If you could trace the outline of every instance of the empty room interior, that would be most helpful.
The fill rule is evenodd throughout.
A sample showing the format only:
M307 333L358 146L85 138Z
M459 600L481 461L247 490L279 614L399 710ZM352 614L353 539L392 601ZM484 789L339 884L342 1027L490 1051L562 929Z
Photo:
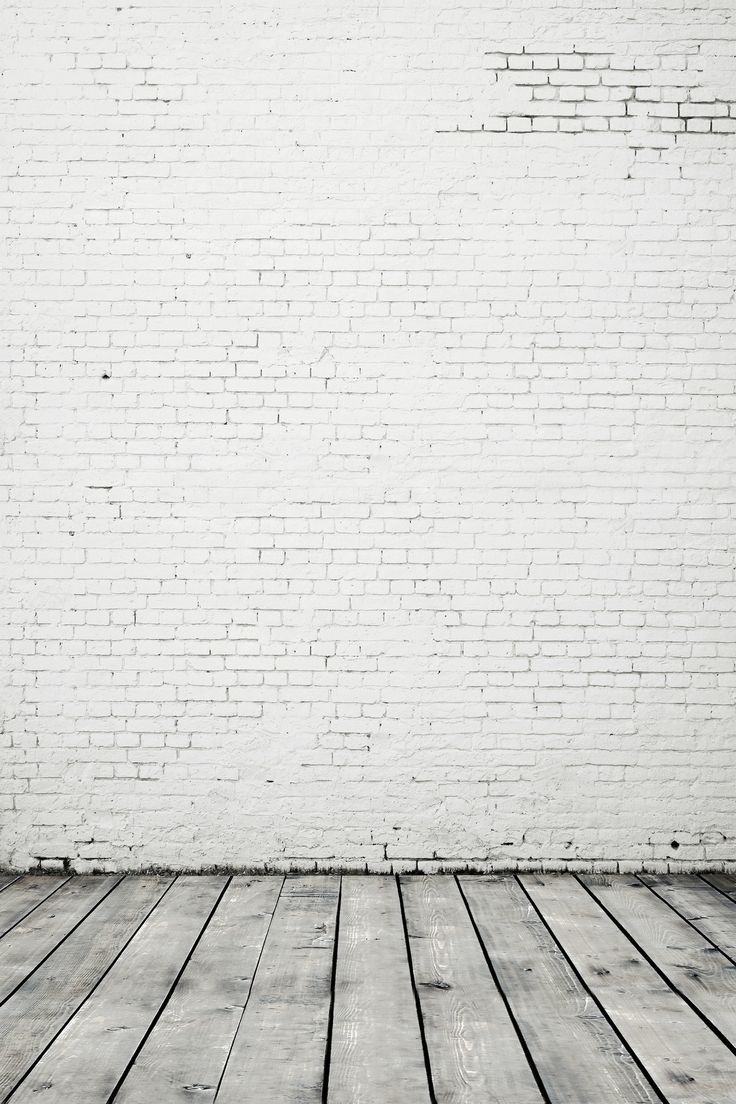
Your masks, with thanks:
M0 51L2 290L0 742L0 1104L736 1104L736 11L731 0L5 0Z

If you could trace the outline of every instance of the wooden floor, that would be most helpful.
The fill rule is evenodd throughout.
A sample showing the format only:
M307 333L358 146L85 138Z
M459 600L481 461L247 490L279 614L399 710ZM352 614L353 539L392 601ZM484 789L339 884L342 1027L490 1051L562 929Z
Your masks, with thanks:
M736 879L725 876L507 876L364 877L354 876L0 878L0 1101L87 1104L164 1104L174 1101L269 1104L542 1104L680 1104L736 1104Z

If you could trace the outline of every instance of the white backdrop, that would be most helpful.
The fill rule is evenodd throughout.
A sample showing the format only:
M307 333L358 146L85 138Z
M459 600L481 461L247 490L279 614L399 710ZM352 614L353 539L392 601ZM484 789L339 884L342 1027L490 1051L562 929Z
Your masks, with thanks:
M730 4L409 0L401 3L151 1L143 5L10 1L0 48L5 55L1 113L11 140L2 159L0 215L7 225L5 315L10 351L0 498L7 513L0 863L119 868L240 865L398 867L719 863L734 855L734 497L736 32Z

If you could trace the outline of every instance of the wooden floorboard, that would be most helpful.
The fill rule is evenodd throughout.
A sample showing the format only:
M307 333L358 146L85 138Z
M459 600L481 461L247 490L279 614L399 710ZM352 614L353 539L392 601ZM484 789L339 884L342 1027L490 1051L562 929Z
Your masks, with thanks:
M153 1020L164 1002L225 885L225 879L214 877L178 878L167 891L100 984L44 1054L13 1096L14 1104L28 1104L41 1096L46 1104L74 1101L78 1104L100 1104L109 1099L128 1067Z
M624 876L588 876L581 879L591 893L625 931L628 936L676 989L732 1044L736 1045L736 970L733 963L638 879Z
M249 1098L258 1104L317 1104L321 1101L331 999L332 966L340 879L336 877L288 877L280 894L251 991L216 1098L219 1104L241 1104Z
M7 999L12 992L99 903L114 887L121 878L117 876L105 877L83 877L71 879L52 895L43 901L0 940L0 1003Z
M639 875L640 879L657 895L736 963L736 902L730 900L699 876Z
M185 1104L667 1104L736 1104L736 880L729 875L675 876L431 876L85 877L19 876L0 888L0 1104Z
M116 1097L116 1104L170 1104L195 1100L200 1104L209 1104L213 1100L250 992L252 980L281 888L281 880L277 878L236 878L231 881L165 1009L145 1043Z
M736 1057L698 1015L665 982L578 881L571 877L523 875L520 880L583 980L634 1053L644 1065L669 1104L715 1104L736 1099Z
M736 902L736 876L732 875L713 873L701 875L706 882L726 896L731 900Z
M81 1006L171 883L171 878L125 878L85 920L43 963L0 1008L0 1103L5 1100Z
M61 887L69 879L62 877L25 876L18 879L6 887L0 896L0 938L8 932L42 902Z
M394 878L352 876L343 878L335 984L334 1015L331 1046L328 1101L332 1104L357 1104L362 1101L379 1100L384 1104L429 1104L431 1100L421 1034L408 959L397 883Z
M431 1069L431 1076L437 1099L457 1104L543 1104L543 1098L516 1029L490 971L464 901L454 877L427 877L405 876L400 881L416 987L420 1002Z
M654 1104L659 1099L570 966L514 876L490 876L459 879L494 970L552 1104Z

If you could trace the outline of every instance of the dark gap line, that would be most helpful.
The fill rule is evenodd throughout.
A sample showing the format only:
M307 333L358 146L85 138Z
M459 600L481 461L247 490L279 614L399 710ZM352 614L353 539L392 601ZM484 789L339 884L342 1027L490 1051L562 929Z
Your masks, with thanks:
M47 953L23 978L6 997L0 999L0 1007L16 993L36 972L66 941L92 914L110 895L124 879L124 875L119 875L108 890L59 940Z
M696 1004L681 991L677 985L666 973L647 953L621 923L584 883L578 882L627 939L636 949L642 957L655 971L666 984L710 1029L731 1052L736 1054L736 1047Z
M228 876L225 882L187 954L169 989L117 1082L111 1094L107 1099L106 1104L112 1104L129 1072L165 1010L181 978L188 966L200 942L208 928L211 920L232 880L232 876Z
M124 943L107 968L84 997L44 1048L34 1059L13 1087L0 1104L4 1104L13 1096L35 1067L91 997L104 980L154 911L178 879L173 877L163 893L154 901L130 936Z
M414 998L427 1079L429 1096L431 1104L437 1104L437 1100L434 1087L429 1050L425 1033L424 1022L414 971L413 961L411 953L405 909L400 885L399 874L394 875L398 897L411 985Z
M213 1104L217 1099L232 1053L253 989L263 953L267 943L268 937L282 894L287 877L282 876L282 881L262 943L253 972L246 998L218 1080L213 1099Z
M679 909L657 891L654 887L643 881L642 884L648 888L654 895L671 909L676 915L690 926L700 937L704 939L729 961L736 966L736 960L729 954L725 951L712 939L698 927L695 921L689 919L681 913ZM635 876L641 881L640 875Z
M58 886L44 897L37 901L35 905L31 906L25 913L8 928L0 934L0 940L4 938L29 916L38 908L49 900L72 880L68 877ZM9 886L4 888L10 888Z
M525 1037L517 1020L507 995L501 983L472 912L469 902L457 875L454 875L455 881L483 955L494 984L505 1006L506 1012L518 1038L522 1050L533 1075L545 1104L552 1104L552 1101Z
M323 1071L322 1104L327 1104L328 1098L334 1019L337 967L342 895L342 876L339 876L338 897L336 916L333 948L329 1011L328 1015L327 1034Z
M16 876L12 878L9 882L2 886L0 886L0 893L7 889L18 881L20 875L16 875Z
M719 886L711 881L707 872L698 875L710 888L715 890L724 896L731 904L736 905L736 884L733 891L724 890Z
M639 1069L657 1097L666 1104L671 1103L635 1051L628 1043L616 1024L594 992L587 984L560 940L558 939L544 915L520 880L518 875L514 875L515 879L553 941L568 964L571 971L578 981L585 993L587 993L621 1044L626 1054L630 1055L634 1063Z

